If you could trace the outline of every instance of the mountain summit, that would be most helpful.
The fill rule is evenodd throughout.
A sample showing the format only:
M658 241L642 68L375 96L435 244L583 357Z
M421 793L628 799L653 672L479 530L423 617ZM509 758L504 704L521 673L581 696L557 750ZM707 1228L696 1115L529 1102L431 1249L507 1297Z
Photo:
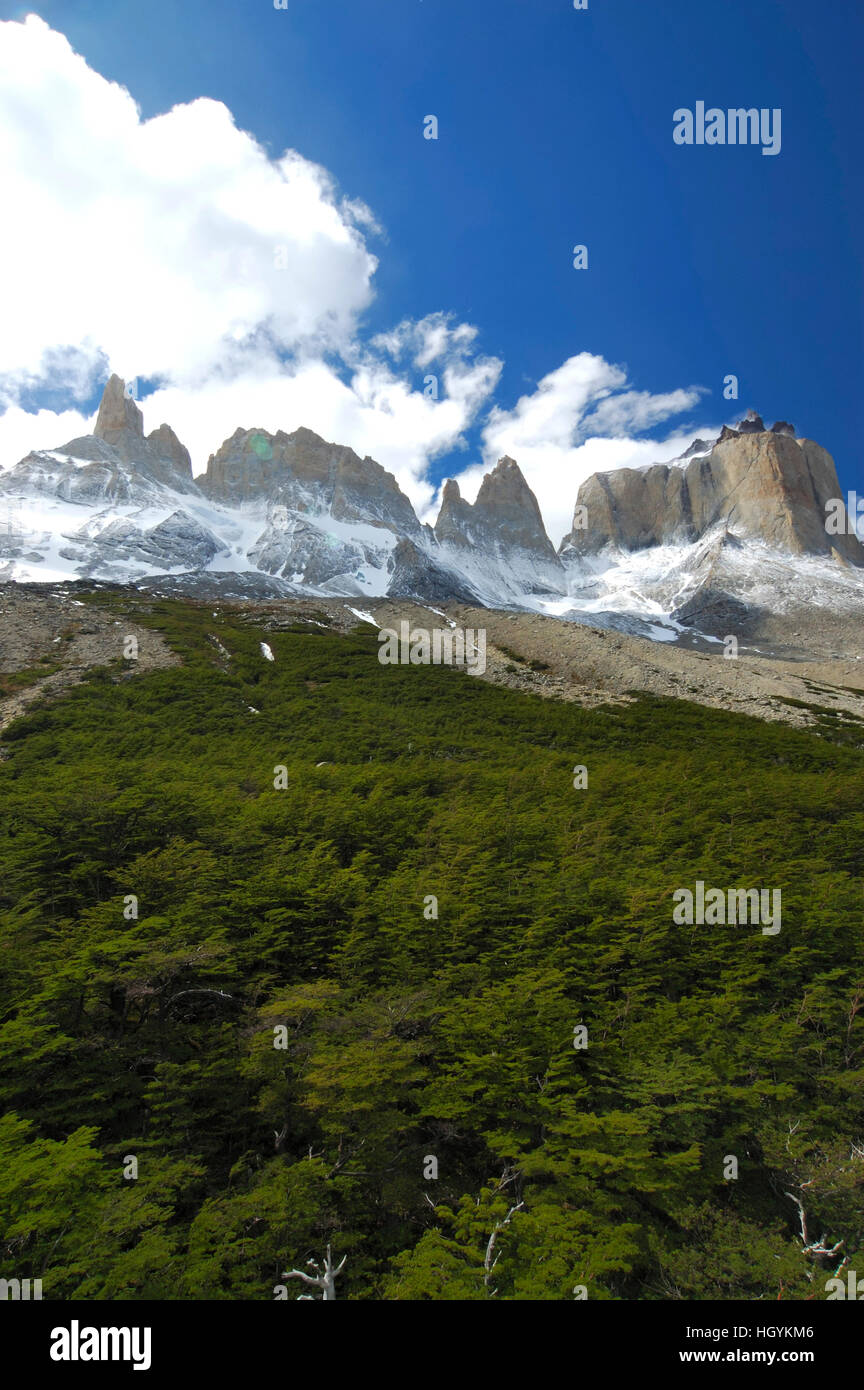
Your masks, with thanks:
M766 615L789 613L793 633L802 613L857 615L864 611L864 548L851 530L831 536L826 529L827 504L841 495L834 462L825 450L781 420L769 430L754 411L712 441L696 440L678 460L592 475L579 487L573 529L555 553L535 498L515 459L505 456L484 476L473 504L463 498L456 480L445 482L435 528L421 524L394 476L373 459L301 427L290 432L239 428L210 456L205 474L194 480L188 452L167 423L145 434L143 413L117 375L106 386L92 431L53 450L34 451L0 477L0 580L93 578L199 595L405 597L432 604L450 601L540 612L677 641L685 634L767 631Z
M136 480L141 483L156 481L186 491L192 484L191 457L171 427L164 423L145 437L142 412L127 391L125 381L113 374L104 389L92 434L75 438L51 453L65 456L70 460L100 463L108 466L109 474L104 481L108 492L118 482L122 491L129 491L128 485ZM68 481L73 492L77 490L70 473ZM90 479L98 486L98 472ZM119 483L120 475L124 475L125 483Z
M595 553L611 545L630 551L661 545L693 543L719 526L740 539L759 540L790 554L831 555L833 551L853 565L864 566L864 548L854 535L832 536L826 530L826 503L841 496L835 464L828 452L812 441L795 437L791 426L782 421L769 430L753 412L734 429L725 428L715 445L685 455L682 464L655 464L642 469L628 468L590 476L578 491L577 509L584 508L589 525L576 528L562 541L561 552L573 557Z
M208 459L207 470L199 482L202 492L216 502L232 505L265 501L311 515L326 513L343 522L364 521L408 536L419 536L420 526L412 507L393 475L368 456L361 459L351 448L328 442L304 426L291 433L239 429Z
M457 545L481 545L510 546L532 552L542 561L555 562L555 552L546 532L537 501L515 460L507 456L499 459L494 468L483 477L474 505L461 499L458 483L448 479L443 492L441 508L434 529L439 542Z
M509 593L511 598L519 595L561 592L564 581L564 571L546 532L538 504L516 461L506 455L484 476L474 504L465 501L455 480L447 480L442 493L441 506L434 530L436 540L453 565L467 572L478 592Z

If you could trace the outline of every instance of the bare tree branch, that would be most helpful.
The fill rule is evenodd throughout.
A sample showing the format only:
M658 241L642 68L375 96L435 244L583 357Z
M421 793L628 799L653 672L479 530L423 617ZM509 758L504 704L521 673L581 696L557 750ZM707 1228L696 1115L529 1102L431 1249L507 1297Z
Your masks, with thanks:
M802 1201L794 1193L787 1192L786 1195L798 1206L800 1225L800 1235L804 1253L818 1257L823 1256L834 1256L839 1252L844 1243L843 1239L839 1240L834 1246L828 1247L824 1233L818 1241L810 1241L808 1233L806 1213Z
M193 995L201 995L214 996L235 1003L240 1002L234 997L221 990L202 988L191 988L179 992L166 1001L166 1007L170 1007L179 999Z
M323 1273L319 1272L312 1277L303 1271L294 1269L290 1271L283 1272L283 1278L299 1278L306 1284L322 1290L322 1301L332 1301L336 1300L335 1279L344 1269L347 1259L347 1253L342 1259L338 1266L334 1267L331 1258L331 1245L327 1244ZM310 1259L307 1263L317 1271L321 1271L317 1261ZM311 1299L313 1295L299 1295L297 1302L304 1298Z

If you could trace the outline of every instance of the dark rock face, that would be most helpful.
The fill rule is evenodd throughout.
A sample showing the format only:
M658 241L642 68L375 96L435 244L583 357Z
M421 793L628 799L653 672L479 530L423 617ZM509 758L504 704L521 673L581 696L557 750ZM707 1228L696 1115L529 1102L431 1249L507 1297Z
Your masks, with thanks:
M777 421L772 427L772 432L787 435L794 438L796 434L794 426L786 421Z
M153 459L152 472L162 462L166 465L162 479L170 486L179 475L191 483L192 479L191 458L189 452L182 444L171 427L164 423L146 437L150 455Z
M833 458L815 442L764 429L723 432L708 457L692 459L683 468L660 464L641 470L624 469L590 477L580 488L576 504L587 508L588 528L574 529L561 546L571 556L595 553L610 543L629 550L674 542L692 542L721 523L736 536L761 540L792 553L830 555L834 548L853 565L864 565L864 549L853 535L829 536L825 528L827 501L842 496Z
M387 591L389 596L436 602L459 602L472 605L479 602L478 595L460 576L439 563L409 540L404 539L396 545L389 562L391 576Z
M734 634L740 639L755 636L759 631L765 615L757 608L744 602L720 588L708 585L670 614L672 618L686 627L693 627L704 633L721 639L730 634Z
M759 433L764 432L765 426L761 417L754 410L749 410L746 415L738 424L736 428L739 433Z

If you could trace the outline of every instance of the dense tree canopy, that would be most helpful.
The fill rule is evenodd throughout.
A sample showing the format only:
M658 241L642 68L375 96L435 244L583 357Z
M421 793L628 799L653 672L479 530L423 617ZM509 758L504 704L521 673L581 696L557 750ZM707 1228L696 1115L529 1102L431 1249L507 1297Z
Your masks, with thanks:
M184 664L141 676L123 660L7 729L0 772L0 907L2 911L0 1194L3 1276L42 1277L45 1298L273 1299L286 1271L324 1252L348 1256L338 1295L352 1299L818 1299L838 1263L864 1259L864 751L814 734L649 697L592 711L512 692L443 668L380 666L371 629L342 637L309 625L266 635L276 660L262 660L259 631L240 612L101 593L98 600L162 630ZM695 884L782 889L782 931L772 938L751 926L675 926L672 893ZM803 1249L801 1208L810 1246L824 1237L831 1256ZM588 788L573 788L573 765L588 767ZM211 633L231 656L217 662Z

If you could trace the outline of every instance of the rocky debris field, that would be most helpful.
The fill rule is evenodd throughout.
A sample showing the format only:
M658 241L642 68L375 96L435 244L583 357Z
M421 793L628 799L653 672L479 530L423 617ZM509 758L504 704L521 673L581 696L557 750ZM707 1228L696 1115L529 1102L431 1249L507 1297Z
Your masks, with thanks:
M77 683L93 667L120 663L120 677L175 664L178 659L157 633L125 619L121 620L77 596L75 590L66 586L0 584L0 730L6 727L37 699L61 693ZM136 662L124 662L124 639L135 636L139 648Z

